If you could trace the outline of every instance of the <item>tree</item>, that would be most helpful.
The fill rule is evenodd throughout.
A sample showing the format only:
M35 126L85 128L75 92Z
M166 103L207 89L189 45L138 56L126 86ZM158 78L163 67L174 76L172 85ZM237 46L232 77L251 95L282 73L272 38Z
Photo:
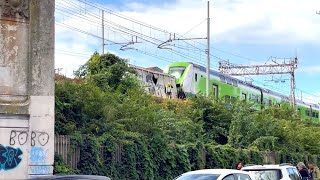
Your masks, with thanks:
M94 53L87 63L79 68L80 69L75 72L75 76L79 78L85 78L92 81L99 87L104 90L110 88L114 90L120 90L124 92L126 89L130 89L132 87L138 87L138 82L134 76L136 73L134 69L130 68L128 64L126 59L123 59L113 54L107 53L108 54L99 55L98 53Z

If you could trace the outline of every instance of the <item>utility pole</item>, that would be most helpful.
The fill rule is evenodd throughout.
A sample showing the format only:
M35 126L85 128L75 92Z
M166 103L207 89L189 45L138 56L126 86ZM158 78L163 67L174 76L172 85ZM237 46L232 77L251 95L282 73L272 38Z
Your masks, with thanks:
M104 54L104 48L105 44L104 31L105 28L104 23L104 10L102 10L102 54Z
M294 107L295 105L295 101L296 103L295 98L295 78L294 67L295 69L294 65L290 68L292 69L290 75L291 73L291 87L290 85L291 99L290 97L291 101L291 106Z
M207 8L208 13L207 22L207 68L206 72L207 76L206 81L206 94L207 98L209 96L210 84L210 1L208 1Z
M256 75L263 75L284 74L289 74L291 75L290 102L291 106L294 107L295 105L295 76L294 72L297 67L298 61L297 57L292 59L288 61L284 60L283 63L278 63L274 60L273 59L274 64L252 65L234 65L230 63L227 61L220 61L219 64L219 70L222 74L226 74L231 76L235 76Z

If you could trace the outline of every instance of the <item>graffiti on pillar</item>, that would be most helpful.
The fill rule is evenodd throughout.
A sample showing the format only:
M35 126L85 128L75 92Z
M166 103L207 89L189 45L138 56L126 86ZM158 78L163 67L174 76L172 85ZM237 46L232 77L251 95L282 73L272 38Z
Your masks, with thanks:
M10 145L23 145L27 143L30 137L30 139L31 146L37 146L35 145L41 146L45 146L49 141L49 134L45 132L32 131L30 136L29 138L29 132L25 131L22 131L12 130L10 134L10 139L9 141Z
M31 165L30 168L30 173L33 174L50 174L51 172L50 166L46 166L47 159L49 150L44 148L43 146L47 144L49 139L49 137L47 133L39 133L39 135L36 134L38 133L32 132L31 137L31 149L29 152L29 157L30 155L29 161ZM36 144L37 140L40 146L34 146L35 143Z
M33 165L44 165L46 162L48 152L48 148L46 151L43 147L40 147L32 146L30 152L30 163Z
M10 170L15 168L19 165L22 160L20 156L23 154L23 153L20 148L15 148L8 146L4 146L0 144L0 171L3 170Z
M32 131L31 136L31 146L35 146L37 142L39 144L37 145L44 146L48 143L49 139L49 134L45 132L40 132Z
M41 174L42 175L46 174L50 174L51 172L50 166L30 166L30 173L33 175L37 175Z
M28 132L24 131L20 131L12 130L10 134L10 145L17 145L15 144L23 145L27 143L28 139Z

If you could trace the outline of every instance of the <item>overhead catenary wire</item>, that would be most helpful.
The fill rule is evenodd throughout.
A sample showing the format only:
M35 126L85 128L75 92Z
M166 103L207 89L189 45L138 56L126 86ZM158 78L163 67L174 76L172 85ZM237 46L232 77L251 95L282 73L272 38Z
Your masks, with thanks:
M147 36L145 35L136 31L130 29L118 24L106 19L104 19L105 22L109 24L109 26L107 26L122 32L125 33L132 35L136 35L140 37L149 38L156 41L161 42L163 41L149 36ZM88 10L86 12L89 14L91 14L91 18L92 17L98 20L98 21L95 22L100 23L102 19L101 17L95 14ZM72 10L70 10L74 13L78 13L76 12ZM79 5L78 8L82 9L81 5L80 7ZM69 2L68 2L69 4L71 3Z
M192 60L195 60L191 58L190 58L187 56L182 54L182 53L177 52L175 53L185 58ZM144 40L155 45L158 45L156 43L146 39L142 38ZM120 31L131 35L136 35L134 34L128 33L120 30ZM157 40L160 42L162 40L155 39ZM94 17L98 19L101 17ZM91 11L86 11L88 13ZM70 12L66 12L69 13L70 15ZM74 10L73 12L75 13ZM115 29L118 30L120 29ZM156 38L152 38L154 39Z
M205 19L198 24L193 27L185 33L182 35L181 36L183 37L187 34L192 31L196 28L200 26L200 25L206 21L208 20L206 19Z
M105 11L116 16L124 19L141 25L167 34L176 34L177 36L178 37L185 38L184 35L180 35L176 33L171 32L151 25L134 19L124 15L111 10L105 7L95 3L89 3L83 0L76 0L94 8L106 10ZM254 60L240 55L235 53L230 52L216 48L212 47L209 49L213 49L233 56L236 57L250 61L256 62L260 62L261 61ZM205 46L206 46L206 44L190 39L194 42ZM190 45L194 47L194 48L198 48L197 47L185 41L185 43ZM220 59L216 57L210 54L211 57L215 57L216 59ZM200 24L203 23L202 21ZM203 51L205 51L204 49ZM222 60L221 58L220 60Z
M97 15L88 10L83 9L87 14L91 14L92 15L97 19L99 20L99 21L94 22L95 21L89 20L89 21L96 23L99 27L100 25L100 19L100 18L102 18ZM181 56L185 58L191 60L195 60L192 58L190 58L186 55L182 53L174 51L175 50L171 50L173 53ZM127 32L117 29L115 29L115 31L119 31L126 34L133 35L135 34L131 34ZM210 55L213 57L219 60L223 60L222 59L216 56ZM156 45L157 44L153 42L148 40L144 39L145 40L148 42L152 43L152 44ZM188 51L188 49L182 48L181 48L178 46L177 45L178 48L183 49ZM201 52L205 52L206 51L198 48ZM76 6L72 5L77 8L83 8L81 7ZM201 61L202 62L198 62L203 65L203 62ZM71 3L69 2L65 2L69 4ZM162 41L157 39L155 40L158 40L160 42ZM113 23L113 25L117 25L115 24ZM75 13L77 12L72 11ZM75 14L70 14L73 15ZM61 11L63 11L62 9ZM114 28L113 26L112 28ZM154 37L153 39L155 39ZM115 44L117 44L116 42Z
M120 14L113 11L100 6L93 3L87 3L86 1L78 0L80 2L87 4L87 5L98 9L99 10L104 10L106 12L114 15L124 19L141 25L155 30L163 32L167 34L175 34L179 37L184 37L178 34L167 31L160 28L154 27L156 26L149 25L133 19ZM190 45L197 49L198 49L205 53L205 50L192 45L184 40L183 40L185 43ZM219 58L210 54L210 56L215 58L218 59L220 59ZM159 42L165 42L163 41L159 40L161 41Z
M142 40L147 38L146 43L148 40L152 42L148 42L150 43L154 42L152 43L155 45L159 42L163 42L162 40L158 39L154 36L147 36L131 29L126 27L124 27L116 23L112 22L108 20L110 23L107 22L108 26L108 30L111 31L119 33L123 35L130 36L135 35L139 36ZM108 13L127 20L141 25L145 27L150 28L150 33L152 29L161 32L165 34L169 34L172 33L168 31L142 22L129 17L127 17L116 12L107 10L106 12ZM197 58L189 57L189 54L182 53L174 49L170 52L183 58L188 59L195 62L199 62L204 63L201 59L201 55L200 54L200 58ZM237 57L251 61L260 62L260 61L253 60L240 55L235 53L230 52L215 48L211 48L218 51ZM97 21L101 19L101 17L97 14L93 13L89 10L80 6L80 10L86 14L90 14L90 17L95 17ZM92 33L89 33L80 29L78 29L69 25L68 28L87 34L98 38L100 37ZM206 51L200 48L195 45L190 44L189 42L184 42L195 49L197 49L201 52L202 52ZM175 47L179 49L183 49L187 52L190 53L192 49L187 47L183 47L184 46L180 45L181 47L177 46ZM89 3L85 1L81 0L78 0L78 2L83 2L86 6L95 7L95 3ZM210 55L212 57L219 60L223 60L223 59L216 56ZM98 9L104 9L105 11L105 7L99 6L96 7ZM204 43L201 43L197 41L194 41L194 43L205 45ZM183 37L185 34L181 36L177 34L176 33L177 37ZM84 15L80 15L80 17L85 17ZM98 27L99 25L100 21L97 25ZM64 26L68 26L66 25L64 24Z

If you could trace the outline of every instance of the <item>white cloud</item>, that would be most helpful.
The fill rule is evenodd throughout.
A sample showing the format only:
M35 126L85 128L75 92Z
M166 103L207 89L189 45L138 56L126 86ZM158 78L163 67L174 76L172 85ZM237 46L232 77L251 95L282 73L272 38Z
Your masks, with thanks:
M316 0L300 1L302 0L284 0L280 1L276 0L240 0L236 1L224 0L216 3L211 1L211 16L212 38L217 41L230 42L257 43L261 44L266 43L280 43L305 42L313 42L315 38L319 38L320 22L320 17L314 13L320 5L320 1ZM196 24L206 18L206 1L197 0L180 0L177 3L162 7L154 7L154 6L142 8L140 4L138 9L144 9L141 12L137 11L124 11L121 13L126 15L168 30L182 34ZM206 36L206 27L205 25L198 29L189 34L196 36Z
M214 42L225 42L239 44L243 43L264 44L282 44L319 43L315 40L320 38L320 16L314 13L320 6L320 0L308 0L304 1L298 0L221 0L219 1L211 1L211 37ZM166 3L160 6L131 3L126 4L127 7L120 7L127 10L118 11L118 12L129 17L182 35L207 17L206 0L179 0L174 3ZM99 36L101 33L100 20L90 15L91 11L100 17L99 11L95 10L93 7L81 5L84 9L80 10L69 3L77 2L74 4L79 5L78 1L69 1L57 0L56 19L55 20ZM79 53L90 54L96 50L100 52L101 40L82 33L77 33L72 30L58 26L56 26L56 49ZM125 27L135 31L164 41L169 38L166 34L160 32L152 31L150 29L116 17L106 13L105 17L107 21L111 21ZM56 53L56 67L62 67L68 71L68 75L80 65L86 62L87 58L72 56L60 53ZM130 35L115 33L112 31L105 31L106 38L118 42L127 42L131 39ZM206 23L204 23L186 35L188 37L206 37ZM135 44L134 47L148 48L157 46L143 43L144 44ZM125 55L126 58L143 62L144 60L140 58L132 59L130 54L125 53L121 53L120 56ZM67 15L61 16L62 10L68 10L69 13L82 14L77 16ZM311 67L311 72L319 72L319 68L315 67ZM299 69L304 72L310 72L310 68L303 69L303 67ZM166 56L160 49L157 55ZM83 21L86 19L90 20L90 23ZM120 53L115 49L114 53ZM175 57L169 56L172 60ZM110 49L107 45L106 49Z
M298 68L297 72L304 73L311 75L320 75L320 65L315 65L317 66L303 66Z

